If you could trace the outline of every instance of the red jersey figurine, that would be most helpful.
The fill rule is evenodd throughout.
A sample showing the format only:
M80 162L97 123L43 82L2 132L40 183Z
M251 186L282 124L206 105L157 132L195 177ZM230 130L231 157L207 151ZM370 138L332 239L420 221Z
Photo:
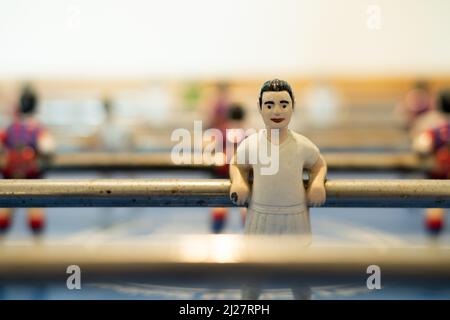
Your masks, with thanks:
M222 149L224 153L224 165L217 165L214 169L213 174L216 179L229 179L229 158L227 162L226 155L228 154L227 150L227 146L233 146L234 150L245 137L242 127L242 123L245 117L245 110L240 104L231 104L228 109L226 121L216 128L221 131L223 140L217 142L222 144ZM228 208L213 208L211 214L211 231L214 233L221 233L226 225L228 214ZM244 222L246 209L242 207L241 211L242 221Z
M440 124L433 128L425 131L414 139L413 144L413 149L418 153L424 155L434 155L435 159L435 164L429 175L431 179L450 179L450 118L444 123ZM432 209L428 209L426 215L426 224L427 228L432 234L436 235L440 233L444 226L444 209L438 208L434 208ZM438 98L438 105L439 111L446 115L450 115L450 90L441 93Z
M35 179L42 178L43 174L43 163L53 151L54 147L53 139L50 135L33 117L35 113L38 102L37 96L30 87L26 87L23 91L19 101L19 105L15 119L7 128L0 133L0 142L4 150L5 160L2 170L3 177L6 179ZM29 226L33 232L38 232L42 230L44 226L44 214L42 209L34 208L28 209L28 222ZM0 209L0 231L4 231L8 229L11 223L11 218L13 209L9 208Z

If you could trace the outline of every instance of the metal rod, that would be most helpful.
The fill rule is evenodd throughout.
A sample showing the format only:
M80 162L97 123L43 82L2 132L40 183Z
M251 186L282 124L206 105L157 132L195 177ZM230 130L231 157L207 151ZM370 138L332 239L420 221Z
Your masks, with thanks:
M28 180L0 180L0 207L229 207L234 206L229 198L230 181L217 179L197 180L167 179L114 179L68 180L56 179ZM368 180L330 180L326 182L327 199L324 207L437 207L446 208L450 207L450 180Z
M169 153L63 153L55 155L48 165L48 169L52 171L75 171L98 170L104 171L109 170L180 170L202 170L206 171L214 169L215 164L201 163L194 163L174 164ZM411 153L384 153L380 154L368 153L352 153L332 152L324 154L329 170L354 171L386 171L390 170L401 171L425 172L430 170L432 166L432 159L426 159L420 158ZM3 167L4 160L0 162L0 167Z
M68 276L66 270L69 265L78 265L81 270L82 281L140 280L157 281L193 282L198 284L202 281L229 284L242 284L243 280L257 279L264 281L275 281L290 285L297 281L314 285L353 281L364 288L368 277L367 268L374 265L380 268L383 286L389 282L402 283L408 286L433 283L446 286L450 286L450 249L444 248L409 247L398 248L342 247L306 247L302 237L277 237L275 242L273 237L250 237L231 235L216 236L210 235L184 237L176 240L162 239L149 241L113 242L106 244L88 244L84 243L32 245L1 245L0 250L0 283L11 281L59 281L64 285Z
M412 153L344 153L338 152L340 153L325 153L324 156L330 170L339 171L402 171L425 172L429 172L433 165L433 158L422 158Z
M55 156L50 164L50 169L59 171L82 170L160 170L164 169L169 170L213 170L215 164L199 163L194 163L194 160L190 163L176 164L172 161L170 153L165 153L72 153L59 154Z

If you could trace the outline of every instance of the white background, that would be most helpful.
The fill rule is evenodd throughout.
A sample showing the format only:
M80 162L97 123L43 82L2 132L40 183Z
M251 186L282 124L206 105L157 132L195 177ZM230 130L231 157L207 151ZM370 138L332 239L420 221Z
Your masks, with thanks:
M125 0L0 0L0 77L53 76L127 76L198 77L220 76L249 77L257 75L290 74L301 76L316 75L376 74L387 75L446 74L450 72L450 0L316 0L312 1L290 0L163 0L153 1ZM380 30L368 28L369 5L378 5L381 10Z

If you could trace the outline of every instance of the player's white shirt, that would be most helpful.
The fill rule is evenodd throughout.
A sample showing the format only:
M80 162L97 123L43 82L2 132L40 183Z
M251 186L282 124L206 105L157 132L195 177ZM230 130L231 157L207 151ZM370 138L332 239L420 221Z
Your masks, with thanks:
M278 161L278 171L274 174L263 174L262 168L267 166L267 164L262 164L259 156L256 161L250 161L249 152L257 154L262 145L266 144L265 150L269 151L276 146L267 141L267 130L264 129L247 137L237 148L237 159L247 159L253 170L254 177L250 204L249 208L260 212L275 213L299 213L307 210L307 202L305 198L305 189L303 183L303 172L304 168L309 169L315 164L319 157L320 153L318 148L307 138L288 129L288 137L279 146L278 152L279 156L277 160L272 157L272 161Z

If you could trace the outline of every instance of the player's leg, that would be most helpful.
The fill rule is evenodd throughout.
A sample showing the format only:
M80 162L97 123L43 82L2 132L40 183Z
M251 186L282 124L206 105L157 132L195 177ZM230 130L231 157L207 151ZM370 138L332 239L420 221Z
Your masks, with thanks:
M247 208L241 208L240 210L241 218L242 226L245 227L246 216L247 212Z
M13 209L11 208L1 208L0 211L0 232L4 232L4 231L8 230L11 225L12 221L12 217Z
M35 233L40 233L38 232L44 231L43 230L45 226L45 217L44 210L41 208L31 208L27 210L27 216L29 228Z
M442 230L444 226L444 216L445 212L443 208L430 208L426 210L425 222L427 230L431 233L431 234L436 236L439 235Z
M242 300L258 300L261 293L261 286L254 282L250 282L252 283L245 283L242 287L241 292L241 296Z
M303 286L299 286L291 289L293 294L293 298L296 300L311 300L311 288L306 286L302 287Z
M213 208L211 212L211 224L210 222L211 227L211 231L214 233L222 233L226 225L228 213L228 209L226 208Z

